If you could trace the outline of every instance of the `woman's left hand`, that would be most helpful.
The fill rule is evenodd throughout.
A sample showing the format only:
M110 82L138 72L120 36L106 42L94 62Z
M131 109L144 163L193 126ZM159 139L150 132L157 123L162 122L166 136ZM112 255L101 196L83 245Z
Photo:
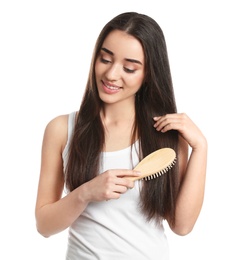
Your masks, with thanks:
M179 131L180 134L187 142L192 148L193 149L199 148L203 141L205 143L205 139L203 135L200 130L190 118L184 113L175 113L173 114L167 114L163 116L157 116L153 118L155 122L154 126L156 130L161 132L164 133L170 130L175 130Z

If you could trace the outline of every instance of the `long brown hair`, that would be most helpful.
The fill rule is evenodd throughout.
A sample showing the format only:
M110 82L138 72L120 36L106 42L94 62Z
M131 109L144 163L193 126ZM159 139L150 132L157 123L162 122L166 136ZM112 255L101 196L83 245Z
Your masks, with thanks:
M74 132L70 146L68 163L66 170L65 180L67 188L71 191L79 186L95 177L99 172L99 161L105 140L104 128L100 116L100 111L102 107L102 102L99 97L97 89L94 69L96 60L103 43L108 34L113 30L121 30L133 36L139 40L143 48L145 60L145 78L143 83L136 95L135 108L136 115L132 140L137 136L140 143L140 159L157 149L164 147L168 147L172 148L177 152L178 132L173 130L166 133L155 131L153 117L177 112L165 39L162 30L155 20L146 15L133 12L119 14L105 25L100 33L96 43L92 59L88 80L82 102L79 110ZM148 220L153 219L159 221L167 217L173 222L175 219L175 206L178 187L178 162L169 172L158 178L144 182L141 192L141 199L140 204L142 209Z

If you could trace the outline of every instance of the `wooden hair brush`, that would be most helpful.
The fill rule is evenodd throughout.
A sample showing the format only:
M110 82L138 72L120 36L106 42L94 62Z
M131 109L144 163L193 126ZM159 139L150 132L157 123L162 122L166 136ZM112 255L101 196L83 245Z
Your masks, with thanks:
M160 176L165 173L169 171L176 162L176 154L174 150L170 148L162 148L153 152L142 159L133 170L140 171L141 175L137 177L126 177L129 179L134 181L139 179L150 180Z

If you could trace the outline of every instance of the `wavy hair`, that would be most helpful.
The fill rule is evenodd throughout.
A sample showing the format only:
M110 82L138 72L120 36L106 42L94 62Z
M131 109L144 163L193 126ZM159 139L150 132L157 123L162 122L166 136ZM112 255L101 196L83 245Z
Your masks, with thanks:
M104 128L101 120L100 113L103 104L99 97L97 88L94 68L96 60L105 39L110 32L114 30L121 30L135 37L141 44L143 48L145 60L145 75L143 84L136 95L135 106L135 119L133 131L132 143L137 136L140 145L139 149L140 159L152 152L163 147L168 147L173 148L177 153L178 135L177 131L172 130L165 133L157 132L153 126L154 122L153 117L177 112L174 92L165 38L162 30L155 20L146 15L133 12L126 12L115 17L106 24L100 33L96 42L92 58L88 79L78 115L70 147L67 168L66 166L65 179L66 187L71 191L79 186L95 177L99 172L100 155L104 146L105 139ZM153 219L157 221L161 221L166 218L175 221L175 207L178 188L178 163L167 173L158 178L144 182L141 191L140 206L144 214L148 220Z

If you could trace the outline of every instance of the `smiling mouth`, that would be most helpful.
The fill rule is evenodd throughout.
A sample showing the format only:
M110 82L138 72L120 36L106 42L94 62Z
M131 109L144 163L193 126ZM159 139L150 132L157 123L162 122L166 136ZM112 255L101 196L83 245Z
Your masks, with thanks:
M123 87L119 87L114 85L110 85L102 81L103 84L107 89L112 90L119 90Z

